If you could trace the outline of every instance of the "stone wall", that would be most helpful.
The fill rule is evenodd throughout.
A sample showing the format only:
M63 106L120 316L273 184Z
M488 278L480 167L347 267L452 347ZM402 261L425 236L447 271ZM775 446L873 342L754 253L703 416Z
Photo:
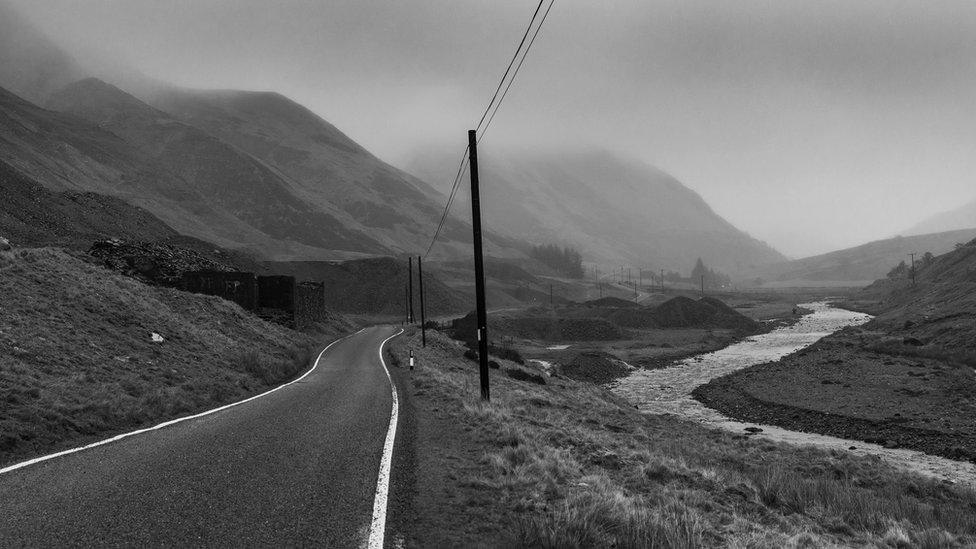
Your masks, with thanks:
M218 296L231 301L267 320L295 329L301 330L313 327L316 323L326 321L328 316L325 300L325 287L323 283L306 281L298 284L293 276L256 276L252 273L240 272L205 271L184 272L179 288L192 292Z
M258 287L257 278L253 273L230 271L201 270L201 271L184 272L181 277L179 287L185 291L218 296L238 304L244 309L252 311L256 310L258 306Z
M294 321L297 329L305 329L314 325L315 323L325 321L327 317L325 301L325 289L323 283L306 281L298 284L295 301L294 314Z

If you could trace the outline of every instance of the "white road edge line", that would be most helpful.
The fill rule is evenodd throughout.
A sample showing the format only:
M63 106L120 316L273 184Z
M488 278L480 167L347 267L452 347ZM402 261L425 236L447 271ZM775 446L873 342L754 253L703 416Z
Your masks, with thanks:
M387 505L392 457L398 418L398 397L395 384L383 357L383 349L386 343L404 332L402 328L382 342L378 350L380 361L391 385L392 395L392 404L391 415L378 475L377 484L374 500L372 520L367 545L368 549L382 549L384 545Z
M314 371L318 366L319 362L326 351L334 345L345 339L362 332L367 328L363 328L353 334L349 334L332 342L321 351L312 367L300 377L296 379L260 394L229 404L193 415L167 421L151 427L125 433L90 444L35 458L0 469L0 475L43 462L67 455L94 448L134 436L161 429L175 424L202 417L243 404L268 395L302 380Z

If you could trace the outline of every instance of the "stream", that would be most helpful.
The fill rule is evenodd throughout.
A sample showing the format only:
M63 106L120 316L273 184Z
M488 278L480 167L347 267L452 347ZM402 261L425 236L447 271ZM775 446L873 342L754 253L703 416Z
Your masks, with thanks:
M760 427L763 431L754 435L774 441L810 445L822 448L849 451L856 454L877 456L897 467L940 479L976 486L976 464L951 460L911 450L887 448L864 442L784 429L778 427L739 422L705 406L692 398L691 393L697 387L713 379L753 365L777 360L847 326L861 325L871 319L869 315L832 307L822 302L802 304L813 312L800 319L796 324L752 337L717 351L685 359L668 368L655 370L638 370L610 385L612 391L638 406L642 412L652 414L670 414L711 426L743 434L745 427Z

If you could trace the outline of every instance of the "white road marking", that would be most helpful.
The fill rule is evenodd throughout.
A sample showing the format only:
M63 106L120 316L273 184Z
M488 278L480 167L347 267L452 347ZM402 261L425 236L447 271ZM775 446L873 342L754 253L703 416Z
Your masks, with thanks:
M396 387L383 357L383 349L386 343L404 332L401 328L400 331L384 340L379 347L379 357L390 383L392 392L392 406L391 415L378 475L377 485L374 500L373 513L367 547L371 549L382 549L384 545L387 505L392 457L398 418L398 399Z
M324 353L335 344L347 338L362 332L364 328L353 334L347 335L332 342L321 351L312 367L299 378L265 392L234 403L229 404L193 415L167 421L151 427L121 434L110 438L86 445L35 458L0 469L0 475L43 462L67 455L90 449L141 434L161 429L175 424L202 417L246 403L259 398L266 396L292 384L299 382L313 372L317 367Z

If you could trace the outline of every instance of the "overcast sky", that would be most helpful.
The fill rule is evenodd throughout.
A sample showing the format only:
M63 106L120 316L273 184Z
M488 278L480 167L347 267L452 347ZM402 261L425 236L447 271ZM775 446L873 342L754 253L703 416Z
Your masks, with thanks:
M791 256L803 256L891 236L929 215L952 208L976 196L976 4L968 1L794 0L559 0L484 144L529 146L592 145L640 158L675 175L733 223ZM463 150L465 131L476 123L520 37L536 2L492 0L9 0L36 24L82 59L111 58L180 85L277 90L305 104L383 158L400 166L433 143Z

